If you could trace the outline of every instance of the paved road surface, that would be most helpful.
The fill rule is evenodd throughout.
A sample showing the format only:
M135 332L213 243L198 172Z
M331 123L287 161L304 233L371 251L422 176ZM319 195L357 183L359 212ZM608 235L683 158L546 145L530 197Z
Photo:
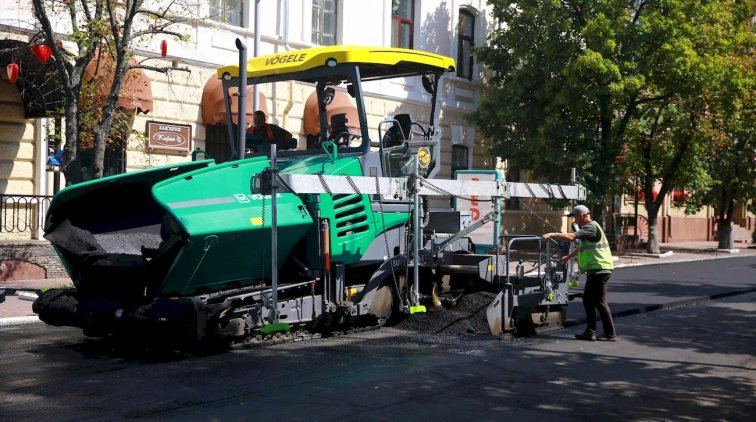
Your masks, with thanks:
M576 420L752 420L756 410L756 292L701 304L620 318L616 321L621 338L617 343L576 341L571 337L576 328L548 333L527 339L497 340L485 335L433 336L391 329L338 338L202 356L157 355L112 348L111 342L84 338L78 330L34 325L0 329L0 419L17 421L30 420L329 420L361 419L370 420Z
M734 258L621 268L614 271L608 285L608 298L613 314L623 315L646 309L656 309L661 305L688 302L696 302L736 292L756 291L756 256ZM568 322L585 322L585 311L579 299L568 306ZM582 291L583 285L579 288L572 291Z

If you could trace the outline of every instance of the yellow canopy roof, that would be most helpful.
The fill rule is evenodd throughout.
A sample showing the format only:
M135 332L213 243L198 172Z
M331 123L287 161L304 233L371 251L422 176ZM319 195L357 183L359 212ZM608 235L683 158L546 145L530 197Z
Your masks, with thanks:
M293 79L308 80L307 74L300 73L319 68L334 67L338 64L349 63L359 65L361 77L365 79L374 79L451 71L455 69L455 62L451 58L423 51L397 48L354 46L329 46L289 51L250 59L247 63L247 77L252 78L299 73ZM239 65L230 65L221 67L216 71L219 78L227 74L234 78L239 76Z

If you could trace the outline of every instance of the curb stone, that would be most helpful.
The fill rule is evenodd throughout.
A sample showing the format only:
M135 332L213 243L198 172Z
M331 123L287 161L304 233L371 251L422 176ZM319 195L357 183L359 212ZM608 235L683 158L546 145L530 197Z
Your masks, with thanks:
M36 316L24 316L22 317L14 317L0 318L0 327L17 326L24 325L41 323L42 321Z

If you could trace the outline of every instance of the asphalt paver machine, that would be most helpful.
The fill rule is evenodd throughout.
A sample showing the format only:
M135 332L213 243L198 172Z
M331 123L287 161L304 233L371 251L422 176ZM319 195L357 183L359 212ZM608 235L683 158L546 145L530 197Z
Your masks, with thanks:
M499 293L487 312L493 334L563 321L568 298L566 279L547 258L536 272L525 273L521 264L509 271L514 242L538 242L538 250L550 248L537 238L515 238L487 253L478 253L468 234L489 221L498 226L501 200L514 197L581 199L585 196L582 186L433 179L439 170L441 133L437 118L437 96L443 74L454 71L453 59L421 51L389 48L335 46L285 52L246 60L243 52L239 64L218 68L227 100L230 147L238 159L218 164L210 158L108 177L67 187L53 198L46 218L45 237L51 241L75 284L73 289L52 289L40 295L33 308L47 324L81 327L86 335L97 336L136 333L184 343L218 338L242 343L246 339L289 338L303 332L336 330L351 326L378 326L432 306L455 301L473 285ZM231 92L245 93L247 84L272 84L291 81L313 85L317 96L320 126L318 138L296 149L284 150L289 145L275 141L261 152L246 156L245 109L238 110L236 125L231 119ZM393 78L418 78L431 105L427 120L415 120L418 116L399 115L379 123L375 135L369 131L364 92L366 82ZM493 203L493 211L473 222L468 212L430 208L432 198L483 198ZM327 116L327 107L336 89L351 94L357 109L358 125L345 126L345 115Z

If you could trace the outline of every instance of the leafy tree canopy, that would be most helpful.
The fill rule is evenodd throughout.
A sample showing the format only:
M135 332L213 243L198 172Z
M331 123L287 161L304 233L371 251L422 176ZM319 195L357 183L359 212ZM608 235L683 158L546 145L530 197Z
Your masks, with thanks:
M704 190L713 184L707 170L709 144L707 113L713 103L746 91L748 84L732 64L733 58L748 55L743 38L753 37L746 27L750 15L749 2L692 0L638 1L606 0L492 0L493 20L498 29L491 32L487 45L476 50L477 58L490 69L489 89L477 110L470 117L495 144L494 152L510 161L514 166L531 170L536 177L564 178L574 166L592 195L591 202L604 203L608 193L618 192L637 176L649 185L648 206L657 209L667 190L684 183ZM657 181L665 183L655 205L650 190Z
M64 163L62 167L68 184L82 181L80 152L90 148L94 150L93 174L95 178L103 176L104 151L114 128L118 132L126 132L130 129L128 119L118 115L117 101L128 70L135 68L143 68L165 73L177 69L141 64L129 64L133 46L140 41L146 41L157 35L170 36L178 40L187 40L186 36L179 30L181 23L191 20L196 13L196 4L191 4L189 0L174 0L167 2L149 2L146 6L144 0L125 0L116 2L108 0L32 0L32 9L46 44L53 50L53 64L61 81L61 89L65 96L64 106L65 128ZM102 89L84 78L85 68L95 56L96 51L111 57L109 87ZM64 48L64 39L76 45L72 52ZM68 32L60 33L61 27Z

